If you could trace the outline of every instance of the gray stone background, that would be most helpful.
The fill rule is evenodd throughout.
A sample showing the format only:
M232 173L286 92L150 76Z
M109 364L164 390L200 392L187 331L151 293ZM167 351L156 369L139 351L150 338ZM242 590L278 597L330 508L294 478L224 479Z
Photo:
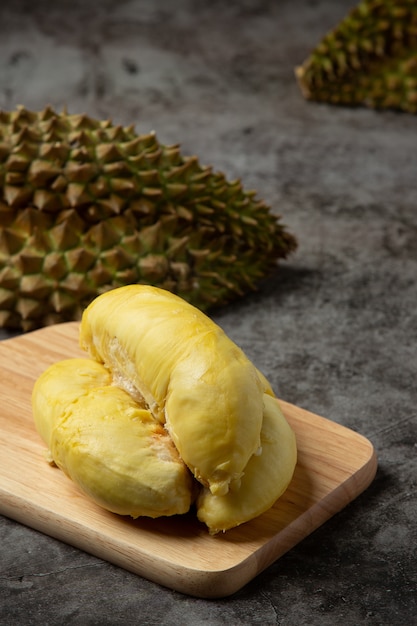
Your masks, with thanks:
M356 4L351 0L211 0L97 0L47 1L3 0L0 6L0 107L9 110L20 104L36 110L48 105L136 126L143 133L154 129L163 143L180 143L184 154L194 154L252 188L278 212L299 240L299 250L264 283L258 292L212 315L270 379L281 398L356 430L373 441L380 461L376 479L365 493L235 595L222 601L193 599L150 582L9 520L0 518L0 622L1 626L75 624L245 625L417 624L416 520L417 392L416 388L417 292L417 116L334 107L304 102L294 78L293 68L303 61L322 36Z

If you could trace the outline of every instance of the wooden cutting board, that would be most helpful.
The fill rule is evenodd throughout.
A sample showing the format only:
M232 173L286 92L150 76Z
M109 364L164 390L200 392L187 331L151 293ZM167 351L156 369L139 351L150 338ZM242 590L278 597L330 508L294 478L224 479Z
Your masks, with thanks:
M157 520L124 518L101 509L82 494L58 468L52 467L44 460L45 447L34 428L31 410L31 392L35 380L46 367L58 360L74 356L85 356L78 347L78 323L72 322L45 328L0 342L0 513L160 584L196 597L223 597L234 593L360 494L373 480L377 465L376 456L372 445L366 438L340 425L282 401L284 414L296 433L298 449L298 462L292 482L283 497L267 512L253 521L214 537L191 514Z

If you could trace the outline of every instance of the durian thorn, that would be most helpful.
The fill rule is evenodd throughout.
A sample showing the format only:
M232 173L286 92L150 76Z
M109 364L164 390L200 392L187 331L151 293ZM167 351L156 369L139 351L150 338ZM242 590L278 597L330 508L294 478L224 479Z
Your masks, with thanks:
M22 276L20 286L20 294L33 298L37 300L42 300L48 296L51 291L51 286L49 280L44 276L40 274L31 274Z
M44 141L49 143L56 142L60 142L61 140L61 134L59 130L55 129L51 131L46 133L45 134L43 138Z
M48 278L58 281L64 277L68 272L68 268L65 256L62 255L61 252L49 252L45 257L43 267L43 271Z
M151 201L144 198L133 199L129 204L129 208L134 214L138 214L139 217L152 215L154 213L155 205Z
M3 194L4 198L9 205L17 208L29 204L32 198L32 191L30 187L24 187L8 185L5 185L3 189Z
M84 245L91 245L97 248L97 250L106 250L117 244L120 238L118 234L113 227L113 223L111 219L99 222L91 227L84 237Z
M31 248L22 250L16 262L16 263L20 268L23 275L34 274L39 274L42 270L44 258L43 252Z
M52 117L56 117L56 113L50 105L47 105L38 115L38 117L40 121L44 121L51 118ZM65 117L67 116L67 110L65 106L64 106L62 110L62 116Z
M37 317L36 311L34 314L34 319L21 319L20 322L20 327L23 332L26 333L36 329L38 327L39 327L40 322L43 326L43 320L47 320L49 318L45 317L41 316L42 317Z
M183 182L185 176L190 169L195 163L195 157L190 157L178 165L173 166L168 172L164 172L164 179L168 181L174 178L179 178Z
M71 182L86 183L95 178L99 171L98 166L94 163L68 163L65 169L65 174L67 179Z
M187 235L183 236L185 237L179 238L171 238L169 241L169 246L166 252L167 258L175 257L184 251L187 247L191 238Z
M229 266L234 263L238 260L236 255L234 254L230 255L221 255L220 258L221 261L224 265Z
M186 220L187 222L191 222L194 220L194 216L193 212L184 206L183 205L179 205L174 208L173 206L174 210L180 218Z
M68 251L65 255L67 261L67 265L70 271L75 272L87 272L94 264L96 260L96 255L94 252L90 251L82 247L74 249Z
M72 296L59 290L55 290L51 295L49 301L52 307L55 312L59 313L72 310L75 306L74 299Z
M213 279L218 283L229 288L232 286L232 283L226 279L217 272L213 271L203 271L199 272L199 274L200 278L201 277Z
M110 186L108 181L105 176L100 175L93 180L89 181L88 187L93 197L102 197L106 195L110 190Z
M16 307L16 312L19 313L23 321L38 319L44 314L44 301L28 297L21 297L18 301Z
M10 118L11 121L25 124L25 125L29 122L30 124L34 122L37 118L37 114L29 110L22 105L18 105L15 110L12 114Z
M16 290L19 285L21 277L21 273L17 269L16 267L8 266L4 266L0 271L0 287L7 289Z
M255 226L255 227L259 225L258 221L252 217L247 215L241 215L241 218L242 222L249 226Z
M211 204L213 205L214 209L216 209L222 212L223 211L225 211L227 207L227 205L225 202L218 200L215 198L213 198Z
M162 153L162 148L158 146L157 148L152 151L146 151L144 155L145 158L148 164L152 166L159 163Z
M23 141L12 148L11 153L31 160L38 154L39 146L35 145L31 142Z
M54 181L50 183L49 187L54 191L58 193L59 192L63 192L66 190L67 186L67 180L65 176L61 175L60 175L56 177Z
M137 177L142 182L147 185L151 185L153 183L158 184L159 182L159 171L156 169L149 169L151 170L139 171L138 171L136 175Z
M206 199L210 198L207 196L200 197L201 194L207 191L207 186L205 183L201 182L202 183L191 183L189 186L189 195L194 198L194 203L198 202L202 202Z
M78 183L69 183L67 188L66 197L68 201L70 207L76 207L80 205L80 204L84 204L92 201L92 199L88 193L84 184Z
M82 147L73 147L70 152L70 158L75 161L84 162L89 160L89 153L85 146L80 146Z
M78 273L74 273L70 272L60 283L60 289L65 292L71 294L77 295L77 297L84 296L92 292L91 288L87 279L84 275Z
M4 327L12 329L13 328L21 328L21 323L20 316L16 312L9 310L0 310L0 327Z
M8 289L1 286L2 283L0 281L0 310L9 309L13 309L16 301L17 295L15 289Z
M122 126L118 125L116 126L109 126L107 130L107 135L109 140L113 142L121 142L125 139L124 130Z
M112 281L112 272L101 263L101 261L98 261L94 268L90 272L90 278L93 284L97 286L97 291L100 293L107 290L111 287Z
M209 215L213 215L215 212L213 208L202 204L200 203L196 205L196 208L199 214L202 215L206 216Z
M121 145L121 148L123 152L128 158L137 155L142 144L142 139L139 137L135 137L135 138L129 141L125 142Z
M101 143L96 146L95 151L97 160L103 163L108 163L122 160L123 158L122 152L119 149L114 143Z
M55 115L45 119L39 125L43 132L45 136L51 135L58 137L60 133L67 133L67 126L63 120L64 119Z
M110 214L114 214L118 215L122 213L124 208L126 204L125 200L119 196L115 194L111 194L107 199L101 199L97 201L96 206L99 207L104 208L105 212L109 212Z
M7 160L6 166L9 171L26 172L30 165L31 161L27 157L12 153Z
M207 258L207 257L210 253L210 251L208 248L204 249L194 249L188 248L188 252L193 258L195 261L199 262Z
M212 188L214 198L215 196L220 196L224 197L226 195L230 195L229 193L232 189L231 185L224 184L224 181L221 181L221 183Z
M9 156L10 152L10 148L8 144L4 142L0 142L0 161L3 161ZM0 122L1 124L1 119Z
M177 279L183 281L187 280L191 277L193 269L187 261L177 260L171 260L169 263L169 267L171 272L175 277Z
M193 183L198 183L203 182L212 175L212 168L208 166L206 166L200 171L193 173L190 177L190 182Z
M144 187L142 190L143 195L147 197L157 198L162 196L163 195L163 191L159 188L153 187Z
M72 227L68 220L65 220L52 228L49 232L49 236L52 246L52 250L64 250L68 248L75 247L79 242L79 235L77 231Z
M134 181L130 179L112 177L110 180L110 184L112 191L121 194L132 195L136 190L136 186ZM146 187L141 191L146 195L152 195L152 197L162 195L162 191L159 189L155 189L150 192L151 188Z
M85 114L75 114L68 116L68 119L74 129L81 130L88 129L88 130L97 128L97 123Z
M159 221L154 224L150 226L143 228L139 233L139 238L141 243L146 250L159 250L161 245L161 222Z
M172 164L176 164L177 161L182 159L180 152L180 146L177 144L173 145L164 147L164 157L168 159L168 161Z
M42 139L41 134L35 130L25 126L20 130L14 138L14 143L30 142L37 143L41 143Z
M120 246L114 246L101 254L100 257L101 261L107 265L116 272L131 267L134 262L134 258Z
M13 228L24 234L28 237L34 233L38 227L44 230L48 229L49 221L44 214L31 207L29 207L19 212L13 224Z
M169 263L166 257L162 255L149 254L139 259L138 267L143 278L150 282L159 281L163 280L166 275L167 275L169 267Z
M168 183L165 187L166 190L171 198L175 198L182 195L186 193L188 188L187 184L181 183Z
M91 133L88 132L84 129L80 129L76 135L72 135L73 139L72 138L73 142L77 142L80 145L84 146L85 148L89 147L91 148L95 147L96 143Z
M233 233L236 237L241 238L243 234L243 230L241 226L235 222L232 222L231 225L231 229Z
M61 167L50 162L42 159L34 159L31 163L29 168L28 177L30 183L36 186L46 185L49 181L57 177L61 172Z

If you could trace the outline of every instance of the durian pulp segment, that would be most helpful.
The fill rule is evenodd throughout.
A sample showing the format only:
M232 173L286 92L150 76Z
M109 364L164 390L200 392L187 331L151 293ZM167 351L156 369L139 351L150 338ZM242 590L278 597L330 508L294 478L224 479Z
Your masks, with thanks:
M155 517L185 513L189 510L194 492L190 473L179 457L177 451L165 429L155 420L150 411L142 407L123 390L110 384L109 372L102 365L88 359L71 359L53 365L45 371L37 381L33 393L33 410L36 427L49 448L51 456L56 465L98 504L108 510L122 515ZM69 392L64 391L67 384L70 388Z
M111 384L111 374L101 364L86 358L81 359L69 359L57 362L53 367L46 369L36 381L32 393L32 403L35 426L45 444L50 448L57 417L62 415L66 409L80 398L89 393L93 388Z
M80 345L95 359L104 363L113 373L115 381L128 380L146 400L154 415L164 423L181 457L197 479L214 493L225 494L231 483L240 479L249 460L259 449L263 406L263 387L256 369L242 352L215 323L194 307L167 291L143 285L132 285L101 294L84 312L81 324ZM115 340L120 349L114 350Z
M207 525L211 534L230 529L258 516L271 508L274 503L286 490L292 478L297 458L297 452L295 435L285 419L276 399L265 393L263 420L261 435L262 453L252 457L247 464L239 489L231 489L225 496L214 495L207 489L202 490L197 500L197 513L199 520Z

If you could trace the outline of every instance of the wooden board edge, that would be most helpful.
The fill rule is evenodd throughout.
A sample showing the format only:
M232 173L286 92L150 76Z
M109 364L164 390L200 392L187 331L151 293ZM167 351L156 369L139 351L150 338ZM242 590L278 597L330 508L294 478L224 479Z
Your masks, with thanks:
M226 569L204 571L178 565L161 568L155 567L152 555L141 554L141 563L133 562L127 564L125 555L112 548L106 548L106 544L92 541L92 531L86 531L78 522L72 522L70 529L79 531L75 535L68 530L68 520L62 525L58 516L52 529L50 524L49 511L38 508L32 510L24 499L1 491L2 513L22 524L124 569L162 586L192 597L207 599L220 599L231 596L249 583L286 553L306 538L304 530L307 520L312 533L348 505L369 487L374 479L377 469L377 456L371 443L366 439L369 444L370 455L368 461L334 491L342 490L345 496L339 500L343 505L335 505L334 492L329 493L325 498L308 509L289 527L285 529L267 544L261 547L242 561ZM345 493L351 482L355 484L355 489L347 501ZM30 512L30 523L26 514Z
M200 590L199 597L219 598L228 596L238 591L294 547L307 538L304 531L307 519L310 530L309 535L327 522L331 518L349 505L371 485L377 472L378 462L375 449L370 441L361 435L357 435L368 443L369 453L369 459L344 483L340 484L337 488L307 510L294 521L291 526L284 529L267 544L262 546L244 561L238 564L230 570L218 571L215 580L209 580L209 585ZM234 585L230 585L230 574L232 570L235 575ZM343 491L343 498L335 499L335 493ZM346 501L346 491L351 492L349 497ZM336 501L344 503L340 505L335 505ZM202 596L201 592L211 594ZM354 489L349 487L354 483ZM240 576L235 576L238 571Z

